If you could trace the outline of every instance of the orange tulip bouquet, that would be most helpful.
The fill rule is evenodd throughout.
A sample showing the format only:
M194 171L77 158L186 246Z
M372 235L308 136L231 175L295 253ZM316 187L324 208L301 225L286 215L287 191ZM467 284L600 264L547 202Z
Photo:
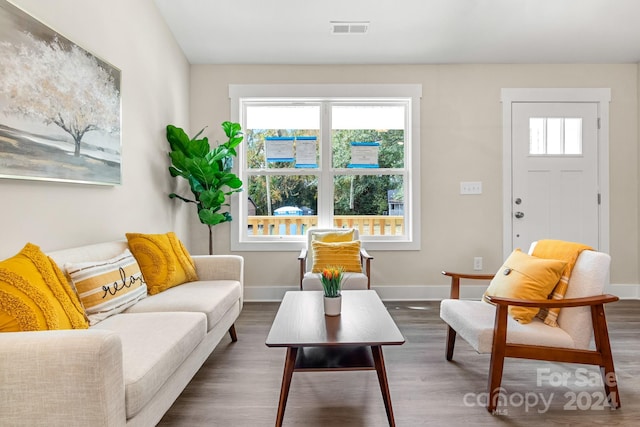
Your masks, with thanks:
M344 279L342 267L337 267L331 266L323 269L319 275L323 288L325 297L332 298L339 297L341 294L341 288L343 277Z

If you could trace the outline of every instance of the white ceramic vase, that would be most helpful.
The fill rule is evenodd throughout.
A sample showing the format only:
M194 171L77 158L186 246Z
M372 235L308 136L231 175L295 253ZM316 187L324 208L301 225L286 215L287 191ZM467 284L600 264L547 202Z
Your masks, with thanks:
M341 311L341 306L342 298L341 296L335 297L328 297L324 296L324 311L325 315L330 316L336 316L340 315Z

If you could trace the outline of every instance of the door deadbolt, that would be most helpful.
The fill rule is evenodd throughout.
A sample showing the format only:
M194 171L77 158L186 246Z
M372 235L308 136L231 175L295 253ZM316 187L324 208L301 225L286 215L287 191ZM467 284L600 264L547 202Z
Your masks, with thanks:
M516 198L514 202L515 202L516 205L520 205L522 203L522 199L520 198Z
M524 217L524 213L519 211L517 212L515 212L515 217L519 219L523 218Z

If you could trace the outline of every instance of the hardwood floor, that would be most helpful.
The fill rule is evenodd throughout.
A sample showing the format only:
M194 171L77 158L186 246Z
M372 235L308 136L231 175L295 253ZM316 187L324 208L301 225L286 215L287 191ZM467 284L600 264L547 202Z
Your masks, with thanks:
M453 361L445 361L445 326L439 317L439 302L390 302L384 303L408 342L403 345L383 347L396 424L400 426L444 426L455 425L491 426L590 425L623 426L637 425L640 418L640 301L620 301L606 306L607 317L622 406L620 410L611 410L603 400L603 390L598 369L594 366L506 359L502 385L507 392L506 405L500 407L501 415L490 415L479 401L485 398L489 361L489 355L479 355L461 339L457 340ZM158 426L272 426L275 421L286 349L266 348L265 341L279 304L248 302L236 324L238 342L232 343L227 335L161 421ZM311 372L294 374L284 419L283 426L387 426L386 415L375 371Z

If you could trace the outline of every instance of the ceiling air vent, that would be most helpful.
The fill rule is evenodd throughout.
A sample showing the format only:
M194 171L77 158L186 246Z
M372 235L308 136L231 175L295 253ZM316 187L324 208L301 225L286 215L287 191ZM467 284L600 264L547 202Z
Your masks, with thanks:
M367 21L346 22L344 21L330 21L331 29L331 34L338 35L346 35L365 34L368 32L369 22Z

